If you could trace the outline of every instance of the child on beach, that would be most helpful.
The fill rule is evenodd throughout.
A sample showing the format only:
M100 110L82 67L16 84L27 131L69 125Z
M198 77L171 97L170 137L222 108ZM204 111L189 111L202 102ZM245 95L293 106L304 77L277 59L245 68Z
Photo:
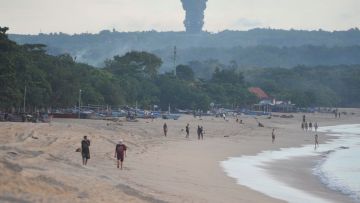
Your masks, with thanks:
M87 165L88 158L89 160L90 158L90 153L89 148L90 144L90 140L87 139L87 136L84 136L84 138L81 142L81 150L83 162L83 165Z
M124 143L123 145L123 140L120 140L118 144L117 144L115 149L115 153L114 157L117 158L117 168L119 168L119 164L122 171L124 158L126 155L127 146Z

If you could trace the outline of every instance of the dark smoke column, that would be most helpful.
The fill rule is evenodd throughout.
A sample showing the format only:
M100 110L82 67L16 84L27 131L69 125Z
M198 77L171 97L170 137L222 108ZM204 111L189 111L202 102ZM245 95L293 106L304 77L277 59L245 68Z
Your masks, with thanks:
M186 28L186 32L193 33L198 33L202 32L202 30L204 23L204 12L206 8L206 4L207 0L181 0L182 2L183 7L186 12L186 17L184 21L184 24Z

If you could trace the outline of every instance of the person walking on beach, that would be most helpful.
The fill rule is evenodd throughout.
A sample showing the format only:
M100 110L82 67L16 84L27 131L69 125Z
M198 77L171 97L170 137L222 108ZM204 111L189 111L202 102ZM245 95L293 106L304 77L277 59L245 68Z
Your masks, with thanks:
M307 116L303 115L303 122L306 122L306 117Z
M340 119L341 113L339 111L338 116L339 120Z
M186 138L189 138L189 122L186 126Z
M275 129L273 127L272 134L272 143L274 143L275 139L275 132L274 134Z
M308 124L309 123L305 122L305 130L308 131Z
M122 171L124 158L126 155L127 146L124 143L123 145L123 140L120 140L118 144L117 144L115 149L115 153L114 157L117 158L117 168L121 167L120 168Z
M309 122L309 130L312 131L312 122Z
M315 150L318 146L319 148L318 138L318 134L315 134L315 144L314 148Z
M87 136L84 136L84 138L81 142L81 151L82 155L83 165L87 165L88 158L89 160L90 158L90 149L89 151L90 144L90 140L87 139Z
M199 125L198 126L197 130L198 140L200 140L201 133L201 129Z
M202 140L203 140L203 136L204 132L203 126L201 126L200 129L200 135Z
M302 131L303 130L304 132L305 125L303 121L301 124Z
M317 132L318 126L317 122L315 122L314 126L315 132Z
M165 138L167 135L168 128L166 123L164 123L163 128Z

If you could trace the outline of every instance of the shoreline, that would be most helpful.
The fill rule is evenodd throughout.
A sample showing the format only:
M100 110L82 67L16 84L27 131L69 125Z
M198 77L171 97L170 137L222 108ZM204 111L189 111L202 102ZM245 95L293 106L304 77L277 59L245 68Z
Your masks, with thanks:
M326 135L324 142L320 151L315 150L312 145L306 145L299 147L282 148L274 151L263 151L255 155L235 157L231 157L219 164L224 168L225 173L229 176L237 180L238 184L247 186L253 189L264 193L270 196L286 200L290 202L301 202L309 200L313 202L358 202L348 194L342 193L339 188L335 189L322 181L323 177L315 173L315 169L319 173L318 168L324 160L328 160L330 151L336 153L340 150L347 149L350 144L352 148L357 145L351 145L354 140L354 136L347 137L345 132L341 136L335 132L331 132L321 129ZM324 127L324 129L334 128L343 130L346 125L341 125ZM248 178L242 178L241 176L249 177L254 176L261 179L261 184ZM274 185L277 185L277 190L270 188ZM300 199L306 196L306 198Z
M323 159L323 155L319 155L314 157L300 157L292 158L289 160L280 160L274 161L270 163L264 167L269 173L274 178L287 183L291 187L299 189L305 191L310 194L318 196L327 201L332 202L353 203L357 202L355 200L339 191L332 190L323 183L321 182L320 178L313 173L314 168L316 167L319 162ZM283 175L286 174L286 177Z
M245 125L236 124L234 117L227 122L213 117L194 118L190 116L184 116L177 120L140 120L136 123L83 120L66 120L57 119L50 124L10 123L0 123L0 129L4 132L0 139L0 155L4 155L7 161L18 165L22 168L22 172L15 172L5 167L0 161L0 167L10 178L10 186L0 185L0 198L10 190L18 190L18 194L12 194L11 197L25 198L36 203L39 199L49 200L53 197L61 198L65 202L69 200L76 202L92 201L97 202L113 202L120 198L126 202L269 202L284 202L236 183L236 180L226 175L219 163L228 157L248 155L254 155L266 150L277 150L281 148L298 147L307 144L313 144L313 137L306 134L300 129L301 114L294 114L295 118L290 119L258 117L259 121L265 124L265 128L259 128L254 118L250 116L241 116ZM113 154L114 143L121 138L128 145L129 151L124 163L124 171L116 170ZM88 135L92 142L90 164L85 167L81 166L80 155L74 151L78 147L83 135ZM318 121L321 126L339 124L360 121L359 116L348 116L338 120L333 119L327 114L306 114ZM196 135L196 125L203 125L205 130L204 141L198 141ZM24 157L19 154L19 148L31 152L39 151L43 154L30 157ZM185 128L186 122L191 124L190 139L185 139L185 133L181 130ZM163 137L162 126L165 121L169 125L168 137ZM51 188L50 183L64 186L54 190L34 190L38 188ZM276 128L276 138L275 145L271 143L271 129ZM25 186L29 183L33 184L32 190ZM320 135L320 143L325 142L324 137ZM10 152L17 153L12 158ZM43 180L54 180L47 183ZM32 135L39 139L31 139ZM47 178L38 178L40 175ZM74 188L69 190L63 188ZM39 181L34 182L34 178ZM91 187L96 184L96 188Z

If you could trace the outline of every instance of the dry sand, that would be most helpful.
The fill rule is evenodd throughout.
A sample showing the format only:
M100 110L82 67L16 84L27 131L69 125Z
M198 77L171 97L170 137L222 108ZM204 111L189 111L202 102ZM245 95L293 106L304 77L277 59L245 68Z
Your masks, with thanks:
M237 184L235 180L226 176L219 164L228 157L256 154L264 150L274 150L284 147L292 147L313 143L313 136L300 130L301 114L294 114L295 118L288 119L276 117L269 119L263 116L257 119L264 124L264 128L258 127L255 119L249 116L242 116L243 125L236 123L234 117L225 122L222 118L205 117L201 119L183 115L178 121L157 119L153 120L139 120L139 122L119 122L69 119L55 119L51 124L11 123L6 122L0 123L0 202L282 202ZM306 114L309 120L318 122L321 126L348 123L360 123L359 110L347 109L346 112L356 112L356 114L344 116L340 119L336 119L330 114ZM122 138L129 149L124 164L124 170L117 169L114 154L115 143ZM91 139L91 158L87 166L82 166L80 153L75 151L80 145L80 141L85 134ZM333 192L310 181L299 182L294 180L293 184L303 188L319 189L318 195L325 196ZM204 141L197 140L196 129L197 125L202 125L205 131ZM186 139L184 130L186 123L190 123L190 139ZM163 137L162 126L166 122L168 126L168 137ZM271 144L271 129L276 128L276 142ZM283 168L284 174L295 176L293 172L288 172ZM305 176L300 173L295 175L301 178ZM341 203L341 196L334 200ZM320 136L320 143L324 141L324 136ZM301 165L306 168L308 162Z

